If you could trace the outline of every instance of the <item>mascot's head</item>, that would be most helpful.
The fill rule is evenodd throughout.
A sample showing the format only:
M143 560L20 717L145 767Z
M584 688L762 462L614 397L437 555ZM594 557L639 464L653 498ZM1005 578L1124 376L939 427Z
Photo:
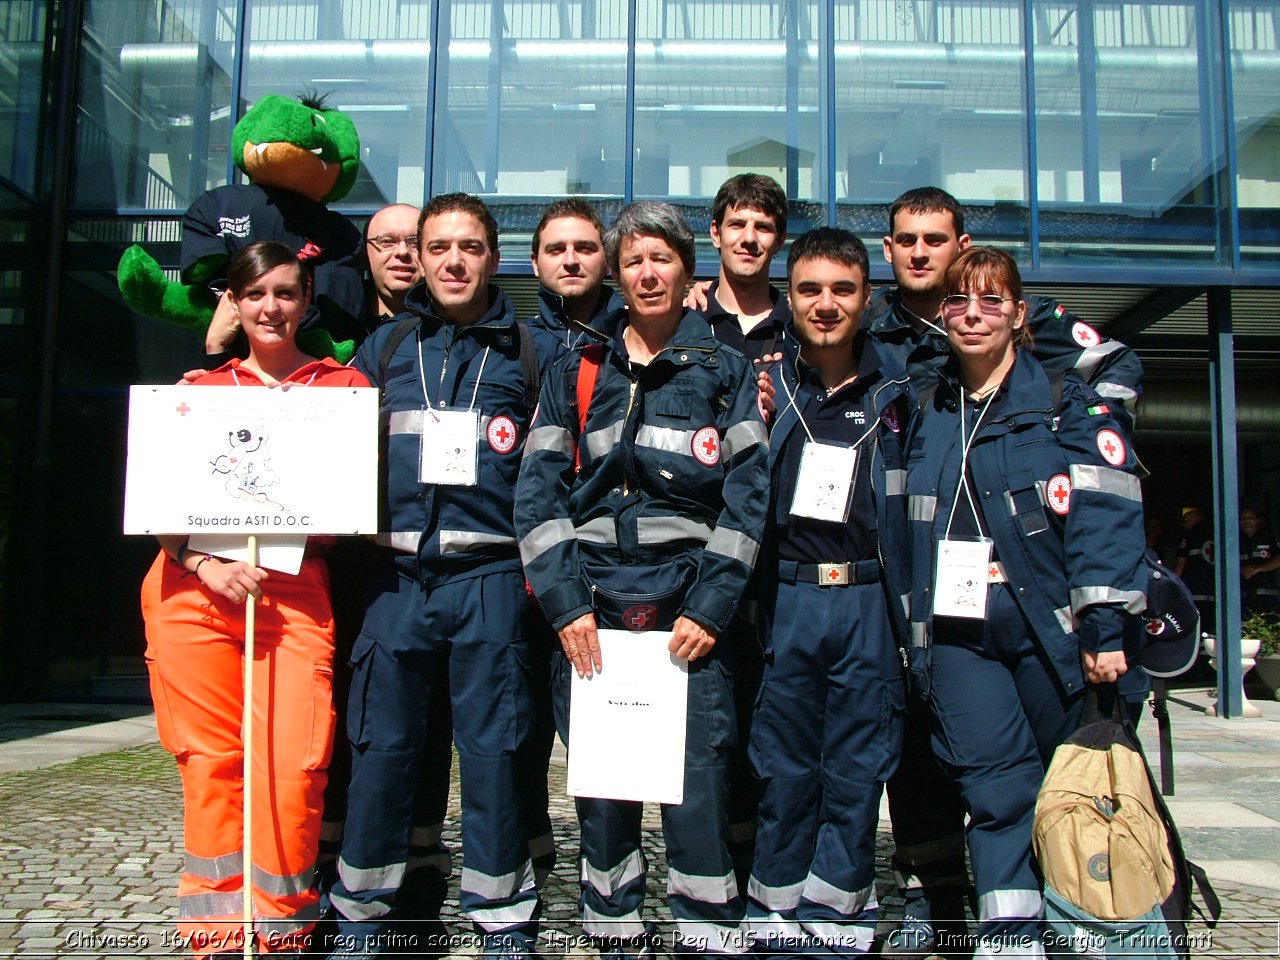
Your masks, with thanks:
M236 164L254 184L288 190L322 203L338 200L347 195L354 184L359 169L359 139L353 123L344 113L323 108L323 98L309 96L296 100L272 94L261 98L234 127L232 148Z

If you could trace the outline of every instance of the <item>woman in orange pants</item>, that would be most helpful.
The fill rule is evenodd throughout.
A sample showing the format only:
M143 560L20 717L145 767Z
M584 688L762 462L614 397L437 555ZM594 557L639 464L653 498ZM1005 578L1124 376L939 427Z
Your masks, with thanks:
M179 930L198 956L241 951L243 944L243 701L245 601L251 593L256 600L252 767L252 887L258 952L295 951L303 946L319 912L314 877L323 794L334 726L332 699L333 627L322 538L312 538L298 574L293 575L190 551L183 537L160 537L162 549L144 580L141 597L147 640L146 656L161 743L176 756L183 782L186 864L179 886ZM235 255L228 270L230 300L237 310L251 349L246 361L235 360L195 381L199 384L250 386L368 386L362 374L328 360L315 360L299 351L294 335L310 300L310 273L286 246L261 241Z

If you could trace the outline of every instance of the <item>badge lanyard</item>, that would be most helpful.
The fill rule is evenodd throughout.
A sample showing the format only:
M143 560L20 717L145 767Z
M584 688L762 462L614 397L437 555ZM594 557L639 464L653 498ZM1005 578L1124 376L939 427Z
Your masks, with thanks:
M426 484L472 486L477 483L478 469L479 414L474 409L483 372L490 350L486 344L477 373L470 404L467 409L434 409L430 400L425 377L425 366L419 341L418 355L421 388L424 399L421 436L419 481ZM447 364L447 355L441 373L441 384L443 385Z
M849 447L816 440L795 399L783 370L779 374L790 408L795 410L797 418L807 437L802 449L800 466L797 473L790 515L836 523L846 523L856 484L859 447L878 427L878 420Z
M983 534L983 524L969 485L967 473L967 461L970 449L982 422L998 390L993 390L978 414L972 431L965 435L965 404L962 396L960 408L961 459L957 489L943 537L939 543L935 571L933 612L935 616L946 616L985 620L988 594L987 584L993 542ZM962 490L965 494L979 532L977 539L951 539L950 533Z

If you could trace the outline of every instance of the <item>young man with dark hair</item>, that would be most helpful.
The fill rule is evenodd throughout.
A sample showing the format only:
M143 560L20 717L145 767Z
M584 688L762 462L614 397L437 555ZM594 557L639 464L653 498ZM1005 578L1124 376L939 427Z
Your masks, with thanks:
M604 282L607 267L603 242L604 226L594 207L580 198L567 198L553 203L546 208L533 233L531 259L534 272L539 281L539 314L529 322L552 331L569 347L594 328L602 326L598 321L606 315L622 309L622 301Z
M701 309L717 339L754 360L773 354L790 315L784 296L769 283L769 265L785 243L788 208L785 193L776 181L760 174L746 173L728 179L714 198L710 234L721 261L719 276L704 292L705 308Z
M905 371L862 330L860 322L869 299L867 251L849 231L820 227L795 240L788 257L788 296L793 316L791 334L777 372L779 411L770 436L771 494L762 563L764 589L761 610L766 642L764 682L751 733L750 754L764 784L746 924L757 945L781 956L819 951L828 956L862 955L871 949L878 913L875 885L875 841L881 790L898 763L905 701L902 653L908 634L903 598L909 591L904 435L910 410L910 385Z
M526 957L534 951L539 908L518 781L518 758L532 721L527 648L522 622L528 603L515 538L511 498L534 405L527 362L532 345L543 368L560 349L556 340L516 322L510 298L492 283L499 259L496 224L483 201L462 193L434 197L418 220L418 244L424 282L405 297L409 323L382 324L361 347L353 363L382 392L382 424L386 432L380 549L368 572L370 597L352 657L354 673L347 725L353 754L346 826L331 900L339 916L338 958L360 957L402 946L390 941L401 905L397 896L411 856L414 793L429 716L437 699L450 696L460 771L464 857L459 905L490 957Z

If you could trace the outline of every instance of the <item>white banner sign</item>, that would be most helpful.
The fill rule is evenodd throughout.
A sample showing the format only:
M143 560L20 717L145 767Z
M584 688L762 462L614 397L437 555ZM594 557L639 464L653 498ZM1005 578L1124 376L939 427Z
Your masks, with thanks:
M197 386L131 386L124 519L124 534L348 534L377 532L378 396L377 389L336 387L252 388Z
M569 795L678 804L683 802L688 679L688 661L678 659L667 650L671 632L598 631L603 669L588 679L572 676L567 791Z

